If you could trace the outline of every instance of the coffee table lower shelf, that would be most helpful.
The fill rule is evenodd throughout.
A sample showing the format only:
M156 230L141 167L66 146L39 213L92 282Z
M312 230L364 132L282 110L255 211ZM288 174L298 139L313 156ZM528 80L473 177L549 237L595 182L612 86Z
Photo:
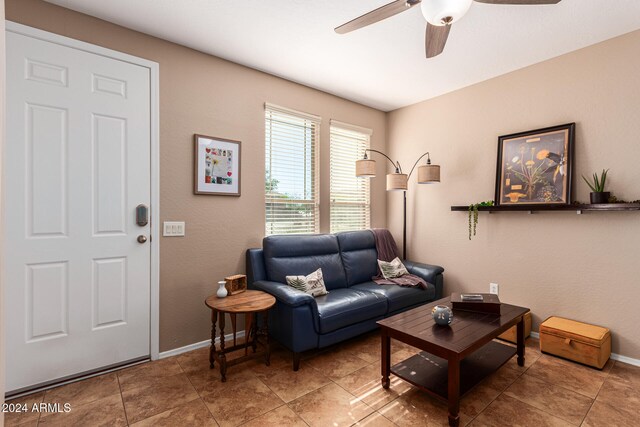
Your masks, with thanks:
M391 367L391 373L444 401L448 399L448 361L424 351ZM492 341L464 359L460 365L460 397L467 392L486 377L503 365L516 354L516 348Z

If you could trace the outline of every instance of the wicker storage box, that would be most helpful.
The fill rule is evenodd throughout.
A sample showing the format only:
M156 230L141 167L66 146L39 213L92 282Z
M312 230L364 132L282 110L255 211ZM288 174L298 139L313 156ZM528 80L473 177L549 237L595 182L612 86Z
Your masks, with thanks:
M513 343L517 343L517 325L512 327L497 337L499 338ZM524 317L525 329L525 339L530 336L532 326L532 322L531 311L525 313Z
M542 352L548 353L601 369L602 369L611 355L611 335L609 329L572 320L551 316L540 325L540 348Z

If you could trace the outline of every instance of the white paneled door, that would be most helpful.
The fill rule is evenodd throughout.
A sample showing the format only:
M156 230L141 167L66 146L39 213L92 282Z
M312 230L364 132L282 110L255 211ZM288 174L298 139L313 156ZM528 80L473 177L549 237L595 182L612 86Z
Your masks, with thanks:
M7 32L7 132L5 158L5 251L7 392L14 391L148 356L150 352L150 226L136 223L136 206L150 206L150 69L142 66L12 32Z

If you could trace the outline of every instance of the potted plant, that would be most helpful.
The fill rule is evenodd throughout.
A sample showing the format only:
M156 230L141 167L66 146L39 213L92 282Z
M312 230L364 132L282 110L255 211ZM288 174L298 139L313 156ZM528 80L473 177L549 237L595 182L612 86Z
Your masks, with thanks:
M469 233L469 241L472 237L476 235L476 231L478 220L478 207L485 206L494 206L494 201L487 201L469 205L468 211Z
M583 175L582 177L592 191L590 194L590 200L591 204L597 204L608 203L610 196L610 192L606 192L604 191L608 170L603 170L599 178L597 173L593 173L593 180L591 181L587 180Z

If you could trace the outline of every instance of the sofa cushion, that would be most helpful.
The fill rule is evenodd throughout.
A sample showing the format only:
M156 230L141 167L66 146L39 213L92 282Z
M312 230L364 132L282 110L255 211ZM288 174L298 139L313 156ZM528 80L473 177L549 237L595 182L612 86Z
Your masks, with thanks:
M315 297L325 295L328 293L325 286L321 269L319 269L306 276L286 276L286 281L288 285L298 290L311 295Z
M370 230L361 230L363 231L342 232L337 234L340 249L348 286L369 281L377 274L377 254L374 236Z
M409 274L409 273L400 259L397 257L390 262L387 262L382 260L378 260L377 262L383 277L386 279L392 279L404 276Z
M338 242L335 235L280 235L265 237L263 241L263 250L268 281L286 283L286 275L308 275L321 267L325 284L328 290L347 287L346 277L339 252Z
M374 318L382 317L387 311L387 302L382 294L349 288L336 289L324 296L316 297L317 308L319 317L320 334L331 332L344 327Z
M374 282L370 281L368 282L355 285L349 289L371 292L381 295L387 299L389 313L393 312L421 303L432 301L435 296L435 288L433 284L427 283L427 289L422 289L418 287L406 287L395 285L380 285Z

